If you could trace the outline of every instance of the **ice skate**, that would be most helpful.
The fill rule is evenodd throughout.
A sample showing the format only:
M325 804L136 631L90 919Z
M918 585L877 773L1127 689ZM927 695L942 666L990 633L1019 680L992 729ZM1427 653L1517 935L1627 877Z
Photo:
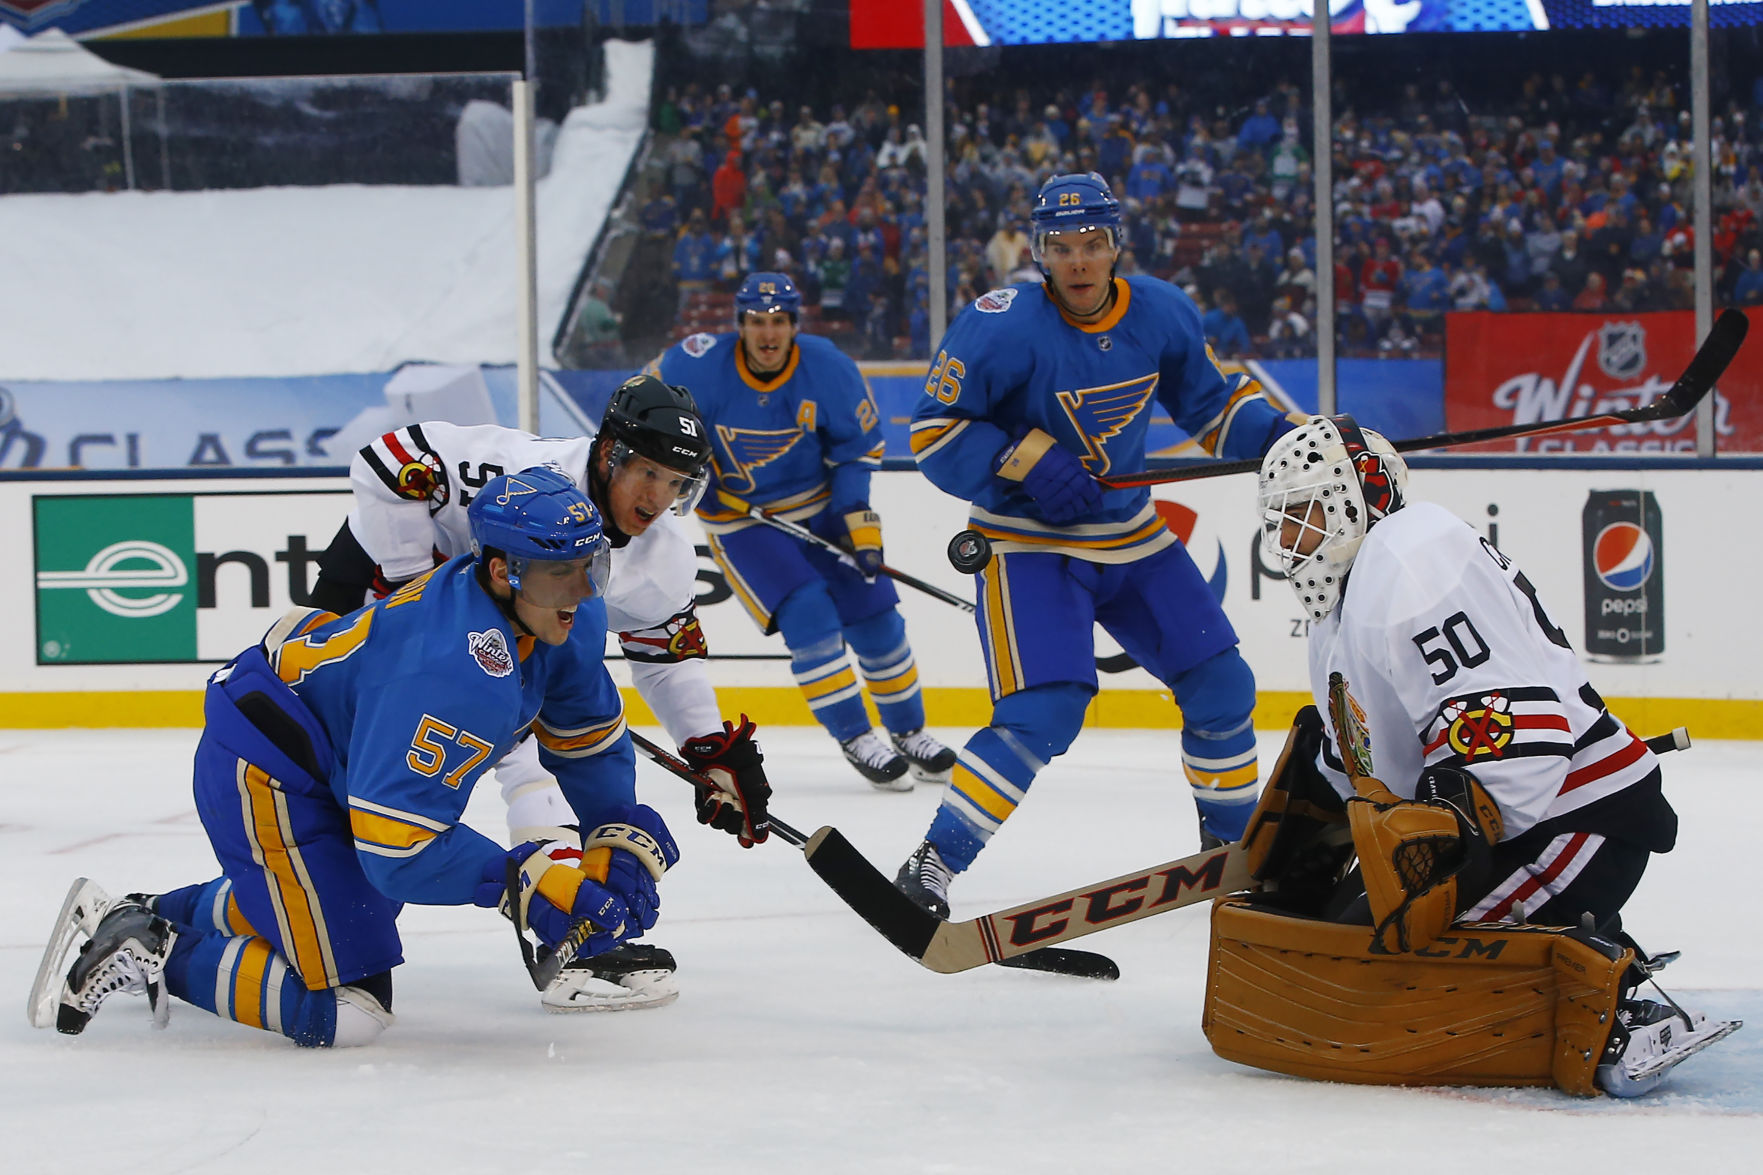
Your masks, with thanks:
M1618 1022L1596 1071L1596 1083L1609 1095L1622 1098L1639 1097L1662 1084L1669 1071L1699 1051L1719 1041L1742 1026L1742 1021L1709 1021L1704 1013L1683 1010L1666 1004L1647 1000L1624 1001L1618 1009Z
M889 731L889 741L907 761L914 779L919 783L932 784L947 784L958 754L921 729L903 732Z
M593 957L572 959L541 996L542 1006L551 1013L622 1011L664 1006L678 999L675 961L669 950L646 944L626 943Z
M163 1027L169 1015L169 1001L162 984L163 971L177 935L171 924L134 900L110 901L100 888L82 878L70 890L55 934L46 950L32 994L30 1008L33 1025L48 1027L46 1008L53 1008L53 1025L64 1034L80 1034L107 997L120 992L147 995L155 1024ZM88 934L56 995L51 986L52 979L76 934Z
M895 879L895 886L917 905L939 918L947 919L950 912L946 891L954 873L944 862L936 848L927 840L918 847L901 867Z
M908 759L892 747L872 729L839 744L845 757L877 790L892 791L911 791L914 785L913 779L907 777L910 764Z

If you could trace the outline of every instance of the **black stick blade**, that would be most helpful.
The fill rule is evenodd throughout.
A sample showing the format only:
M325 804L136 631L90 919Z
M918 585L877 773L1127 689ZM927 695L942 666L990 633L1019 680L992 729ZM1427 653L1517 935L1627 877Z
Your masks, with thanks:
M1114 981L1120 977L1119 967L1111 958L1097 953L1057 947L1046 947L997 961L997 966L1040 971L1102 981Z
M1692 411L1711 389L1732 361L1747 335L1749 323L1745 313L1729 308L1721 314L1684 372L1668 391L1645 410L1647 420L1675 419Z

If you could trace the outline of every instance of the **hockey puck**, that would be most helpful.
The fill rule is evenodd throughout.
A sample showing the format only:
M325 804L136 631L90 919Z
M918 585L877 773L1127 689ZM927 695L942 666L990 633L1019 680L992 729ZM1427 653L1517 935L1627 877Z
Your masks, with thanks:
M948 544L947 553L950 563L957 571L967 574L977 574L989 565L992 557L991 544L985 536L973 530L963 530L955 535Z

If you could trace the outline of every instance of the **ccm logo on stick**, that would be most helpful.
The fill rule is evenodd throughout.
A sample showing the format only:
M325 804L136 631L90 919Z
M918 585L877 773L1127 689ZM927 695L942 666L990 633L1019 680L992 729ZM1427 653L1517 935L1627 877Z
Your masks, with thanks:
M1073 898L1066 898L1026 911L993 918L1009 924L1005 940L1015 946L1029 945L1061 934L1069 924L1074 909L1086 925L1099 926L1167 905L1185 891L1207 892L1220 887L1228 853L1220 852L1193 871L1180 865L1099 887ZM1164 883L1148 904L1145 896L1156 879L1162 878Z

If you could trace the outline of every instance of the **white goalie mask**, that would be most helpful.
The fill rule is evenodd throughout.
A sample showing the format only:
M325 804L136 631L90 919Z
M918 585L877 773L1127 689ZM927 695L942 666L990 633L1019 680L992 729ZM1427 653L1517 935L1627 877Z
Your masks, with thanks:
M1404 504L1408 468L1391 444L1380 433L1360 428L1350 415L1329 417L1315 416L1277 439L1262 461L1258 495L1265 553L1281 567L1313 622L1325 619L1339 602L1347 573L1369 528Z

